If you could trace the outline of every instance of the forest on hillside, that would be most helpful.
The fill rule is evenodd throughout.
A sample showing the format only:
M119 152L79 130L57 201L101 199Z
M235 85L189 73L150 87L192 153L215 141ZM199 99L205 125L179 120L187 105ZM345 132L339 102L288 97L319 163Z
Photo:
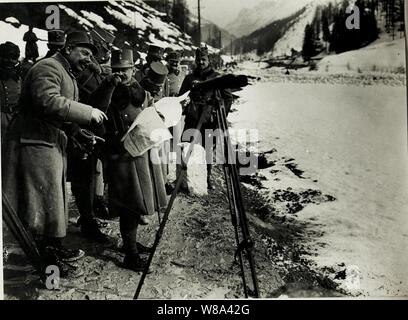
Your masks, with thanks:
M304 32L304 39L302 51L302 55L305 60L309 60L314 56L324 51L328 52L340 53L361 48L376 40L379 36L380 31L384 31L390 34L394 39L398 33L404 30L404 0L359 0L355 1L356 9L347 9L350 5L350 0L343 0L340 4L336 5L330 3L324 6L318 6L311 23L306 25ZM379 18L384 18L385 22L385 30L380 30L378 23ZM351 24L353 28L347 27Z

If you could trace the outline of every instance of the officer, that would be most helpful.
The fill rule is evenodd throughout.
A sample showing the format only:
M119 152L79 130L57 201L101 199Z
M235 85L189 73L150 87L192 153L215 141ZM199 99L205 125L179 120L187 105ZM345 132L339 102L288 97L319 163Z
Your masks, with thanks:
M140 82L141 86L150 93L154 100L156 102L164 97L169 95L165 91L167 87L165 85L167 80L168 70L165 65L160 62L152 62L145 75Z
M173 51L168 54L166 58L168 70L168 76L169 96L173 97L179 95L180 88L185 76L185 75L181 73L180 68L180 56L178 52Z
M163 48L154 45L150 45L148 49L148 52L146 58L146 63L143 65L141 69L136 72L135 76L136 80L140 83L142 79L146 77L149 68L152 62L160 62L163 60L164 56L164 52Z
M106 164L110 210L120 215L120 231L123 241L123 247L125 254L124 267L137 271L143 271L147 262L141 258L140 254L148 253L149 249L137 242L137 230L139 225L149 223L145 217L166 206L167 200L160 166L150 162L150 151L146 152L141 156L133 157L125 150L121 139L133 122L143 109L154 106L153 98L139 84L133 77L134 72L133 53L129 48L112 52L112 75L106 78L100 87L94 92L92 100L95 106L103 110L107 110L108 120L105 126L106 132L104 136L106 140L105 160Z
M26 60L30 60L34 63L39 56L38 47L37 43L38 39L36 35L33 31L33 26L29 26L29 30L24 34L23 39L26 43L25 52L25 58Z
M61 50L65 45L65 32L62 30L54 29L56 30L49 30L48 33L48 41L47 46L49 50L45 56L45 58L51 57L53 55Z
M20 97L22 81L20 73L20 65L18 60L20 55L20 51L18 46L11 42L6 42L0 45L0 95L1 117L1 132L2 142L9 124L13 116L17 112L17 108L19 97Z
M204 92L194 92L194 94L190 95L191 103L184 109L185 119L185 126L184 131L190 129L195 129L205 105L210 105L210 111L206 116L201 131L201 135L203 146L206 139L209 141L213 138L210 132L218 127L215 115L215 111L212 107L218 103L216 99L220 98L225 107L227 115L231 107L232 101L232 96L229 90L219 90L220 96L219 98L216 90L211 90ZM196 54L195 61L196 67L192 73L186 76L182 84L180 91L180 96L193 88L194 82L199 82L214 78L220 75L212 67L209 60L208 47L201 47L196 50ZM212 165L208 162L207 167L207 185L210 190L214 189L211 174ZM207 154L212 155L212 150L206 150ZM212 161L212 157L207 157L207 160ZM211 131L206 131L207 128Z
M90 240L102 243L109 241L106 235L101 232L100 228L106 226L106 223L102 223L95 219L96 214L102 218L109 218L109 211L104 199L104 187L102 174L103 172L102 164L99 159L101 156L96 149L85 158L82 151L75 147L75 143L77 139L77 135L80 134L78 126L72 125L67 132L69 137L68 150L68 179L71 183L71 188L80 216L78 220L82 235ZM111 53L111 45L115 37L111 34L96 27L91 33L93 42L98 49L98 54L91 58L91 61L84 70L77 75L79 91L79 101L87 104L91 103L91 95L101 84L104 78L109 74L110 68L102 68L100 64L105 64L109 61ZM84 128L94 133L98 134L97 130L88 126Z
M74 73L81 72L90 61L90 57L98 50L83 32L74 32L67 36L66 45L62 51L49 58L40 61L30 69L21 93L20 104L20 111L10 124L2 150L2 186L3 196L7 197L12 207L35 237L41 253L47 260L46 264L59 266L61 276L78 276L78 268L67 263L81 258L84 254L82 250L71 250L64 247L62 240L66 235L68 223L68 214L66 180L66 153L67 137L63 130L64 123L71 122L79 125L100 124L108 118L103 112L90 106L78 102L78 90Z

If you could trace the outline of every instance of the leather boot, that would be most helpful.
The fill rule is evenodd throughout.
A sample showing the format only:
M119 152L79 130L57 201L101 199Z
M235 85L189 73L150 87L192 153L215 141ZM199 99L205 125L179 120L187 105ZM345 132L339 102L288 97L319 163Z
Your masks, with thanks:
M141 258L138 253L132 253L130 254L126 254L123 263L123 267L127 269L129 269L136 272L143 272L145 269L147 265L147 261ZM147 272L150 273L150 270Z
M108 237L100 231L99 227L97 223L96 219L81 219L80 222L81 228L81 232L84 237L90 240L100 243L107 243L108 241Z

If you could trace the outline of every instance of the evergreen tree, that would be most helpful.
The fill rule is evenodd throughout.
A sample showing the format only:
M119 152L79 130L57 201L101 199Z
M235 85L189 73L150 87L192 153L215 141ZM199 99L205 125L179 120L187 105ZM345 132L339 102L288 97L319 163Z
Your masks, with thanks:
M303 58L307 61L316 54L316 50L314 41L315 37L315 32L313 27L309 24L307 24L305 28L304 39L302 50L302 54Z

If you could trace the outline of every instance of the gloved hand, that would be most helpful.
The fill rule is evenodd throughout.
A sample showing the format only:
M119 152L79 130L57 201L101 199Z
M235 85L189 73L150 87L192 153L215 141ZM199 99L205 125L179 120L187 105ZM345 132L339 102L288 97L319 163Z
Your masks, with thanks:
M104 79L111 85L114 86L116 86L124 80L124 76L118 73L113 73L109 75Z

